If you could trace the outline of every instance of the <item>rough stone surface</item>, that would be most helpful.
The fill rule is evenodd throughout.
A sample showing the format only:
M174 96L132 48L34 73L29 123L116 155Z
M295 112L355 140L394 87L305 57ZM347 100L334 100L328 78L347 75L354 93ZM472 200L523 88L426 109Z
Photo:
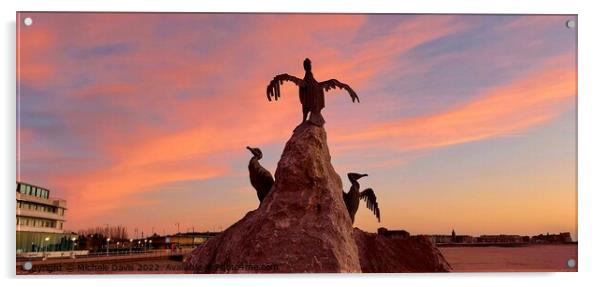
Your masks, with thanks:
M307 272L361 272L357 248L354 241L352 224L345 207L342 196L342 181L331 165L325 129L306 123L297 128L286 145L275 173L275 183L270 192L258 209L248 213L239 221L195 250L186 260L187 267L198 273L243 273L288 272L298 273Z
M328 272L443 272L451 269L437 248L425 237L414 237L402 239L395 239L354 229L343 200L341 179L332 166L325 129L305 122L297 128L286 145L276 170L274 186L257 210L249 212L239 221L195 250L185 258L186 268L197 273L279 273Z
M365 232L355 227L353 235L358 249L362 273L388 273L411 272L450 272L452 268L434 244L426 236L415 236L407 238L388 238L384 236Z

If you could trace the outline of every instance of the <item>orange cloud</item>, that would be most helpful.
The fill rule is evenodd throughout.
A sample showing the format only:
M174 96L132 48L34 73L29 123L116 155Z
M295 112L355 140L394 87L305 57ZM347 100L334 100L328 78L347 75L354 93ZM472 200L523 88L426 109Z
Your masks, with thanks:
M567 54L551 60L527 75L506 85L490 89L470 102L450 109L444 112L436 114L375 124L357 132L346 131L344 134L339 131L333 134L333 141L344 148L349 143L358 146L381 148L402 151L432 148L469 142L518 133L526 129L546 122L554 118L570 107L567 103L574 100L576 95L576 80L575 69L572 65L572 56Z
M39 84L46 83L55 76L55 68L51 63L51 59L49 59L48 51L52 50L57 44L57 38L54 30L48 27L28 27L20 24L17 39L17 81L21 82L23 81L34 84Z
M364 21L364 15L327 15L317 20L315 16L295 15L282 22L280 16L263 17L256 24L258 28L232 40L232 44L219 49L210 59L149 46L135 52L110 56L114 63L127 63L134 69L129 72L141 80L136 84L115 82L112 73L95 85L87 86L68 95L78 98L99 97L119 106L137 109L142 107L151 114L158 114L173 124L181 124L182 128L175 131L167 131L159 128L139 127L124 135L119 129L119 118L104 118L100 115L84 115L110 124L95 132L102 135L95 144L102 155L110 164L103 169L73 173L55 180L65 182L72 213L79 215L71 222L80 223L124 206L131 206L135 196L161 184L183 180L202 180L232 173L225 162L217 163L211 160L211 155L224 158L247 145L261 146L278 142L283 143L300 117L295 86L284 87L286 99L272 104L265 100L265 86L272 75L282 72L271 69L291 61L290 67L299 67L296 71L285 71L295 74L302 73L301 60L308 55L318 63L320 73L327 77L341 77L357 86L370 83L370 79L392 67L390 57L402 54L419 45L463 28L453 24L453 17L430 17L413 19L394 29L393 34L376 39L362 46L354 58L344 62L343 51L323 48L321 42L314 37L336 35L338 41L350 41ZM198 88L212 84L203 82L203 75L222 74L233 79L231 85L222 85L213 95L173 101L173 91L184 88L204 92ZM236 73L237 59L241 54L240 48L256 45L261 40L260 47L270 46L270 50L258 49L263 65L255 67L260 72L240 77ZM90 26L86 33L70 40L84 43L115 42L114 36ZM90 133L89 126L77 120L83 116L82 112L74 111L66 115L74 130L80 133ZM107 59L93 58L85 60L90 71L104 72ZM185 45L192 45L199 35L182 37L177 34L165 40ZM139 27L133 40L138 41L147 36L149 28ZM290 57L288 49L278 49L282 45L286 47L296 46L305 48L295 52L299 57ZM109 24L109 28L127 24L124 19L117 24ZM88 38L99 34L103 40ZM128 40L127 34L115 37ZM61 65L68 70L75 65ZM136 204L157 204L145 201Z
M108 164L93 170L74 170L63 175L53 174L51 186L65 192L70 208L69 227L98 224L104 214L126 207L135 208L140 205L150 205L150 211L162 203L141 199L140 195L154 188L174 181L207 179L234 174L227 162L247 145L284 144L292 129L301 119L296 87L287 84L280 102L266 102L265 86L273 75L284 72L302 76L301 60L310 56L316 65L316 77L322 81L334 77L352 85L361 94L394 68L398 71L404 63L400 56L422 44L468 28L453 16L420 16L406 20L386 35L373 37L361 44L348 45L356 50L337 49L324 44L324 39L349 43L358 36L366 17L359 15L264 15L253 22L253 28L230 38L207 56L194 49L179 49L204 44L205 32L167 33L158 43L153 32L157 17L144 14L144 19L125 14L88 15L86 20L67 17L60 21L61 41L64 46L79 45L88 46L121 42L133 43L133 49L121 54L58 62L47 56L38 62L21 62L20 79L35 84L54 81L54 71L67 78L78 74L83 62L86 69L81 70L94 76L95 83L65 94L73 101L97 100L109 102L108 108L124 109L127 115L107 116L99 110L91 112L71 107L62 115L75 134L86 135L96 153L90 161L101 159ZM437 114L380 122L373 121L357 130L335 124L343 117L331 118L328 127L330 144L336 152L349 152L366 149L403 151L428 149L516 133L550 120L562 112L574 95L574 70L562 61L539 67L522 79L489 90L470 102ZM56 50L56 34L38 29L38 35L21 34L33 51L18 50L28 59L32 53ZM408 158L390 158L382 161L365 163L364 167L371 168L403 164ZM429 63L407 63L408 72L430 69ZM85 33L75 27L74 22L102 24L86 26ZM158 118L160 124L149 123L142 114ZM39 154L30 149L25 152L35 161ZM191 97L179 97L180 90L191 93ZM177 43L176 48L170 48L164 43ZM52 156L55 150L48 150L44 155ZM31 139L31 134L24 134L23 139ZM181 15L170 20L179 21Z

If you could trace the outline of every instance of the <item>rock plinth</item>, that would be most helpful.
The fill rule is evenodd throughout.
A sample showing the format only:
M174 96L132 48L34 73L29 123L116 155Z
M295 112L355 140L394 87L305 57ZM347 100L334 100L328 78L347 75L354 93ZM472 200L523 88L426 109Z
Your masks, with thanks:
M352 224L346 210L342 196L342 184L341 179L332 166L324 128L306 123L297 128L286 145L276 170L274 186L258 209L247 213L245 217L197 249L186 259L188 267L199 273L238 273L291 272L295 273L310 272L361 272L356 245L354 241Z
M186 268L196 273L300 273L379 272L431 272L450 271L449 266L437 248L426 238L395 239L354 229L343 200L341 179L332 166L324 128L306 122L297 127L285 147L275 173L275 183L257 210L249 212L240 220L193 251L185 260Z
M438 249L427 236L414 236L406 238L390 238L380 235L372 233L368 233L355 227L353 235L358 249L361 267L363 273L389 273L412 272L448 272L453 270Z

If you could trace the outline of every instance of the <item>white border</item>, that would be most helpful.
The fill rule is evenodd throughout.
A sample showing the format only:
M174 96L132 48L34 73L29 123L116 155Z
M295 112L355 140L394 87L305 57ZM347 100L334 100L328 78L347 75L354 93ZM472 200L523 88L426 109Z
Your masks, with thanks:
M350 1L275 0L263 1L238 0L202 1L171 0L167 1L151 0L139 1L107 0L96 2L76 0L25 0L18 3L1 2L2 32L2 67L0 79L4 92L2 98L2 122L0 126L2 169L0 176L3 188L2 237L2 281L9 286L15 285L24 286L102 286L130 282L133 277L140 286L156 286L222 284L237 284L270 286L293 285L304 286L317 283L334 284L341 286L392 285L419 286L510 286L519 285L558 286L591 285L601 280L595 277L601 266L599 258L602 254L598 242L602 240L599 226L594 218L602 218L600 195L602 191L600 168L602 141L599 123L602 123L600 76L600 52L602 48L600 41L602 11L596 8L596 1L547 0L527 1L488 1L470 0L460 1L442 0L386 1L382 0ZM579 164L579 273L493 273L479 274L471 273L449 274L332 275L220 276L104 276L100 277L78 276L65 279L40 281L41 276L26 280L14 277L14 199L11 191L14 187L15 173L15 11L132 11L173 12L178 11L201 12L337 12L366 13L481 13L578 14L579 44L579 101L578 110Z

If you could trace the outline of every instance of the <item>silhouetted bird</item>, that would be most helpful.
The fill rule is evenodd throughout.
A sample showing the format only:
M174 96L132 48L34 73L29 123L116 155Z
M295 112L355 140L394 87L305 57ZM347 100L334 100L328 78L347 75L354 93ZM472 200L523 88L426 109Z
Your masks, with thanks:
M247 148L253 155L249 162L248 166L250 179L252 185L256 190L257 194L260 204L270 191L274 183L274 180L271 173L260 164L259 161L262 157L262 151L258 148L252 148L247 146Z
M368 176L367 174L348 173L348 177L352 185L348 193L343 192L343 197L348 211L353 224L355 216L358 209L360 199L365 200L367 204L367 208L371 210L374 213L380 223L380 212L374 191L370 188L365 189L360 193L358 180L363 177Z
M280 86L286 81L294 82L299 88L299 96L302 107L303 118L301 123L308 121L318 126L322 126L325 122L320 112L325 106L324 92L337 88L346 90L349 94L353 102L357 101L359 104L359 99L356 93L352 90L350 86L335 79L319 82L313 77L312 68L310 59L306 58L303 63L305 74L303 80L287 74L281 74L274 77L267 87L267 97L270 102L273 96L276 101L280 96ZM311 115L309 119L306 118L311 111Z

